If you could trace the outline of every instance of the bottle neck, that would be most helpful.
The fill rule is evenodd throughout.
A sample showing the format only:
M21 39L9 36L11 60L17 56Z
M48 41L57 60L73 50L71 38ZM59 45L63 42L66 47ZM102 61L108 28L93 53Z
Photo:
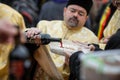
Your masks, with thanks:
M51 38L53 37L49 38L50 42L61 42L63 40L60 38Z
M42 45L46 45L50 43L51 42L62 42L62 39L60 38L54 38L52 37L48 34L36 34L39 36L40 44ZM35 41L37 39L31 38L26 38L26 43L35 44L36 44Z
M46 45L44 44L49 44L51 42L61 42L62 39L60 38L54 38L52 37L48 34L40 34L41 40L41 44Z

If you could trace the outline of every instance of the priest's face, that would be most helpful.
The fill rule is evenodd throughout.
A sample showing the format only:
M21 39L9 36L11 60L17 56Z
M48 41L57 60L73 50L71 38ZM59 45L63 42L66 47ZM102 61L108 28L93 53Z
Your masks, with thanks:
M65 24L66 24L68 28L78 28L79 26L79 28L84 26L85 23L88 17L87 14L87 12L84 8L77 5L69 5L69 6L64 8L64 18Z

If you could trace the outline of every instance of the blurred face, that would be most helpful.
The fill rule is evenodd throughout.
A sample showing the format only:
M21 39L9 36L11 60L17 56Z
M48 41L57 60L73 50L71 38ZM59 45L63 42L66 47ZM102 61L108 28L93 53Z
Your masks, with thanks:
M93 0L94 4L94 6L95 4L98 9L103 5L103 0Z
M120 0L112 0L114 5L120 10Z
M87 17L87 13L85 9L77 5L70 5L66 8L64 8L64 18L65 24L66 24L68 28L74 28L83 27L86 21L88 16Z

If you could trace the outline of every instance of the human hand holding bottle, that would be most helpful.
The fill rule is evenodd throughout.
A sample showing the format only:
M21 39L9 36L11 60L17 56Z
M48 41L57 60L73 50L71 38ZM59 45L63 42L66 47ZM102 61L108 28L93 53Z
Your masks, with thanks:
M30 39L35 39L35 41L34 42L38 45L40 45L41 42L39 41L41 41L39 35L41 32L38 28L31 28L25 31L25 36Z
M36 28L32 28L28 30L25 32L26 38L27 36L27 41L25 42L30 43L37 44L38 46L41 45L46 45L50 43L51 42L60 42L63 40L60 38L54 38L50 36L52 35L46 34L42 34L40 30Z

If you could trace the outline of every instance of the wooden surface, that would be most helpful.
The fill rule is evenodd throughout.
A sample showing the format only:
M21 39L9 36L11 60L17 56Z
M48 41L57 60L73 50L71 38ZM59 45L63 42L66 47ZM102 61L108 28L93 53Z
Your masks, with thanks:
M42 44L38 50L37 49L34 55L34 57L43 70L47 73L49 77L50 77L54 80L64 80L61 74L60 75L60 71L59 73L58 71L50 56L49 52L46 47L47 46L42 46Z

